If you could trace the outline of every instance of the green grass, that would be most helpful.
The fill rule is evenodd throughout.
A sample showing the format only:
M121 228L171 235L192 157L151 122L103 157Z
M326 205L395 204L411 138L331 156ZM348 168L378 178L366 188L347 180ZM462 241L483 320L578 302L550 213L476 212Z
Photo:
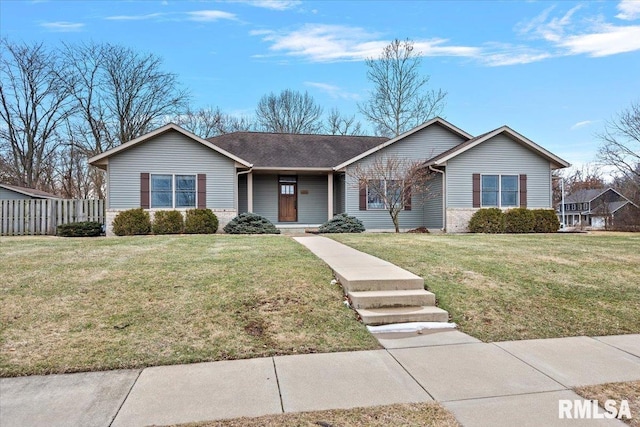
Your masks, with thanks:
M633 333L640 333L640 234L608 233L587 234L501 235L364 234L360 235L331 235L334 239L394 263L424 278L426 287L435 293L440 307L447 309L462 331L485 341L495 341L584 335L590 336Z
M333 276L328 267L290 238L283 236L216 236L157 236L122 238L44 238L30 237L0 238L0 376L10 376L128 368L287 354L340 351L378 348L376 341L343 305L341 289L329 283Z

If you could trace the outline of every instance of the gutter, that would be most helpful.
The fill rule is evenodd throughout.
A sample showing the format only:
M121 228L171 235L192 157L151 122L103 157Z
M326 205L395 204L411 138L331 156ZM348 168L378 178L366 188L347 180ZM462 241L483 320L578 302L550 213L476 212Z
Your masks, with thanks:
M442 174L442 194L443 201L442 199L443 221L443 226L442 231L446 232L447 225L446 216L446 185L445 172L441 170L433 168L433 166L429 165L428 166L429 170Z

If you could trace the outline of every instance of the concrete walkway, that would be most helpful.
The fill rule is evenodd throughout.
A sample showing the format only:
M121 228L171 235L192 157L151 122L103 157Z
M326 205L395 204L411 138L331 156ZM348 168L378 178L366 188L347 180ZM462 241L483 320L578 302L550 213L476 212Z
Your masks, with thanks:
M384 349L369 351L282 356L255 359L154 367L144 369L0 379L0 426L127 426L160 425L291 412L373 406L398 403L439 401L465 426L569 426L625 425L617 420L562 420L558 417L559 399L582 399L570 389L576 386L640 380L640 334L602 337L577 337L492 343L484 343L458 331L450 330L424 334L382 335L376 336ZM328 251L327 256L335 256L335 251Z
M389 262L357 250L325 237L316 236L294 237L298 243L304 246L321 259L332 269L336 278L342 286L352 305L365 325L374 325L395 324L407 322L447 322L449 317L447 311L435 306L436 298L434 294L425 290L424 279Z

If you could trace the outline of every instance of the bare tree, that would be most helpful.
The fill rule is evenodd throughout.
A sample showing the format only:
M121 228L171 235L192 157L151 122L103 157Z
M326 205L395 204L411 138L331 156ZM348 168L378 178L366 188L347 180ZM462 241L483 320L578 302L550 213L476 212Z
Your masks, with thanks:
M392 220L396 234L400 229L400 214L409 206L416 204L421 205L429 199L438 195L431 190L433 174L424 166L425 160L411 160L396 156L380 157L375 158L369 163L365 165L360 164L347 173L357 185L360 191L364 191L366 195L368 208L383 209L388 212Z
M72 93L79 114L74 116L69 126L71 142L88 157L98 154L141 135L164 123L166 117L177 114L185 108L188 98L187 92L179 87L176 75L162 70L162 60L153 54L141 54L123 46L91 43L78 45L65 45L62 54L65 62L59 69L58 78L63 86ZM91 173L97 197L104 198L104 178L101 172Z
M362 125L359 121L355 121L355 115L349 116L343 116L337 108L332 108L327 118L327 123L326 128L329 134L334 135L347 135L358 136L363 135Z
M75 110L67 89L58 84L54 70L59 67L59 59L55 52L49 51L40 44L13 43L4 38L0 43L1 54L0 61L0 147L8 152L3 156L10 164L10 169L15 176L13 181L17 184L32 188L50 187L51 166L57 149L61 143L60 130L65 121Z
M93 168L89 168L87 164L87 158L82 151L73 146L68 146L60 152L59 160L57 164L58 190L55 192L62 197L70 199L86 199L94 197L93 183L94 179L92 174L97 172Z
M389 137L397 136L441 113L445 105L446 92L440 89L436 90L426 90L430 77L419 72L422 60L421 53L414 51L414 42L408 39L402 41L397 39L386 46L379 58L368 58L365 62L368 68L367 77L373 83L374 87L367 102L358 106L361 113L373 124L376 134Z
M272 93L263 96L260 100L256 109L256 115L258 123L265 131L281 133L310 134L320 133L322 127L321 118L323 110L306 91L304 94L288 89L282 91L279 95Z
M239 131L250 131L255 129L255 124L250 118L244 117L239 117L225 114L217 107L208 107L195 110L187 109L187 111L174 117L173 121L177 124L195 134L203 138L207 138L227 133Z
M629 107L618 114L617 118L606 123L604 132L598 135L602 143L598 155L600 161L604 164L613 166L624 176L628 178L640 189L640 100L632 103Z

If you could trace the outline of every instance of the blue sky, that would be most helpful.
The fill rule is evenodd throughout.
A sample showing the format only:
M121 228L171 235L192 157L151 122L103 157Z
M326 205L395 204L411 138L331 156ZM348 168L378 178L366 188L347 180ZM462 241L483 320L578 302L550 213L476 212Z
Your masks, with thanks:
M547 1L514 2L452 1L443 2L395 1L236 1L30 1L4 0L0 2L0 33L14 41L41 41L52 47L63 42L95 41L116 43L162 56L166 70L177 74L181 83L191 91L193 107L217 106L227 113L250 115L262 94L290 89L309 92L327 111L333 106L348 114L357 113L357 103L365 101L370 87L363 58L375 56L393 38L411 38L423 55L423 72L431 76L431 86L449 91L443 117L470 133L479 134L506 124L574 164L593 162L599 144L594 134L603 129L605 123L633 101L640 100L640 1L633 0L593 2Z

